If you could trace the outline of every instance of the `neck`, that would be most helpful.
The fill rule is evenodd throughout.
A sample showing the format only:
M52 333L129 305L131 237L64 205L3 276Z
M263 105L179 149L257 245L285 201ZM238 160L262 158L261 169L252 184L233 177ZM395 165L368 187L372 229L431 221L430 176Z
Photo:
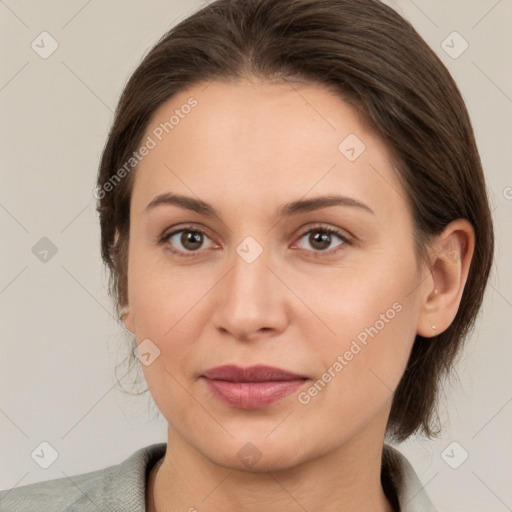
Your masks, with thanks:
M315 510L353 512L369 511L376 512L394 512L385 495L381 483L381 463L383 440L378 438L373 444L366 439L354 440L326 454L293 467L264 472L246 471L223 466L215 463L186 442L178 433L169 429L167 452L161 464L157 464L151 472L148 484L148 512L215 512L221 510L227 512L254 512L263 510L270 512Z

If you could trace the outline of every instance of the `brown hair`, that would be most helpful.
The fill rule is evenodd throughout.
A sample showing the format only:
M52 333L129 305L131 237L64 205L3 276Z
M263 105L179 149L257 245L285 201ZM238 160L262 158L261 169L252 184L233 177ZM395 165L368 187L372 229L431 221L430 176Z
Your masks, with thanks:
M394 395L387 434L401 442L418 430L430 438L440 432L433 423L441 377L449 374L464 340L472 328L482 301L493 257L494 236L484 177L471 123L462 97L448 70L411 25L392 9L377 0L217 0L181 22L162 37L144 58L127 83L119 102L112 127L102 155L97 182L98 211L100 216L102 257L110 272L110 293L115 297L117 314L127 303L127 269L130 201L134 172L118 173L140 144L151 116L162 103L189 86L213 79L232 80L253 76L268 80L280 79L299 80L325 85L356 108L385 142L392 155L398 175L403 183L414 218L418 255L423 258L428 242L450 222L458 218L468 219L475 229L476 247L457 316L446 331L429 340L416 337L407 367Z

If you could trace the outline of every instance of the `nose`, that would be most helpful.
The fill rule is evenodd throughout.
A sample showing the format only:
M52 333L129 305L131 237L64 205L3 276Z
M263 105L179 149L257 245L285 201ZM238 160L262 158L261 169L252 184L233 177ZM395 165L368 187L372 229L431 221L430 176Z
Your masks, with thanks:
M289 321L289 306L288 301L291 294L278 276L279 272L274 269L266 250L253 261L245 258L235 251L232 260L232 267L219 285L217 291L217 304L213 318L216 328L242 341L248 341L271 337L283 331Z

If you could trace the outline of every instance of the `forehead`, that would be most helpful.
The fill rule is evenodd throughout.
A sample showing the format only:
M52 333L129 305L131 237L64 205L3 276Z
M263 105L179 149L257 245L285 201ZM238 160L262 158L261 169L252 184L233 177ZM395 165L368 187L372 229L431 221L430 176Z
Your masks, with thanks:
M137 166L133 202L141 207L155 196L169 190L225 202L227 193L238 205L250 199L261 206L280 203L309 194L332 192L364 196L373 202L391 195L394 202L401 199L397 192L400 187L386 146L366 125L356 110L322 85L281 82L271 83L254 81L216 82L197 84L173 96L155 111L147 127L144 140L151 139L153 147ZM386 182L388 190L382 190Z

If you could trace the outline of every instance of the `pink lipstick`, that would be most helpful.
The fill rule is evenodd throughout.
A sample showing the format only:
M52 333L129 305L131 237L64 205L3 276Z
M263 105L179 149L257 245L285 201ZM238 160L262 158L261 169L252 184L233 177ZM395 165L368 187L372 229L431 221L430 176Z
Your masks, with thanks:
M247 368L242 368L235 365L225 365L208 370L201 375L214 395L223 402L235 407L245 409L256 409L265 407L282 399L295 392L309 380L306 376L292 373L278 368L261 365L252 366Z

